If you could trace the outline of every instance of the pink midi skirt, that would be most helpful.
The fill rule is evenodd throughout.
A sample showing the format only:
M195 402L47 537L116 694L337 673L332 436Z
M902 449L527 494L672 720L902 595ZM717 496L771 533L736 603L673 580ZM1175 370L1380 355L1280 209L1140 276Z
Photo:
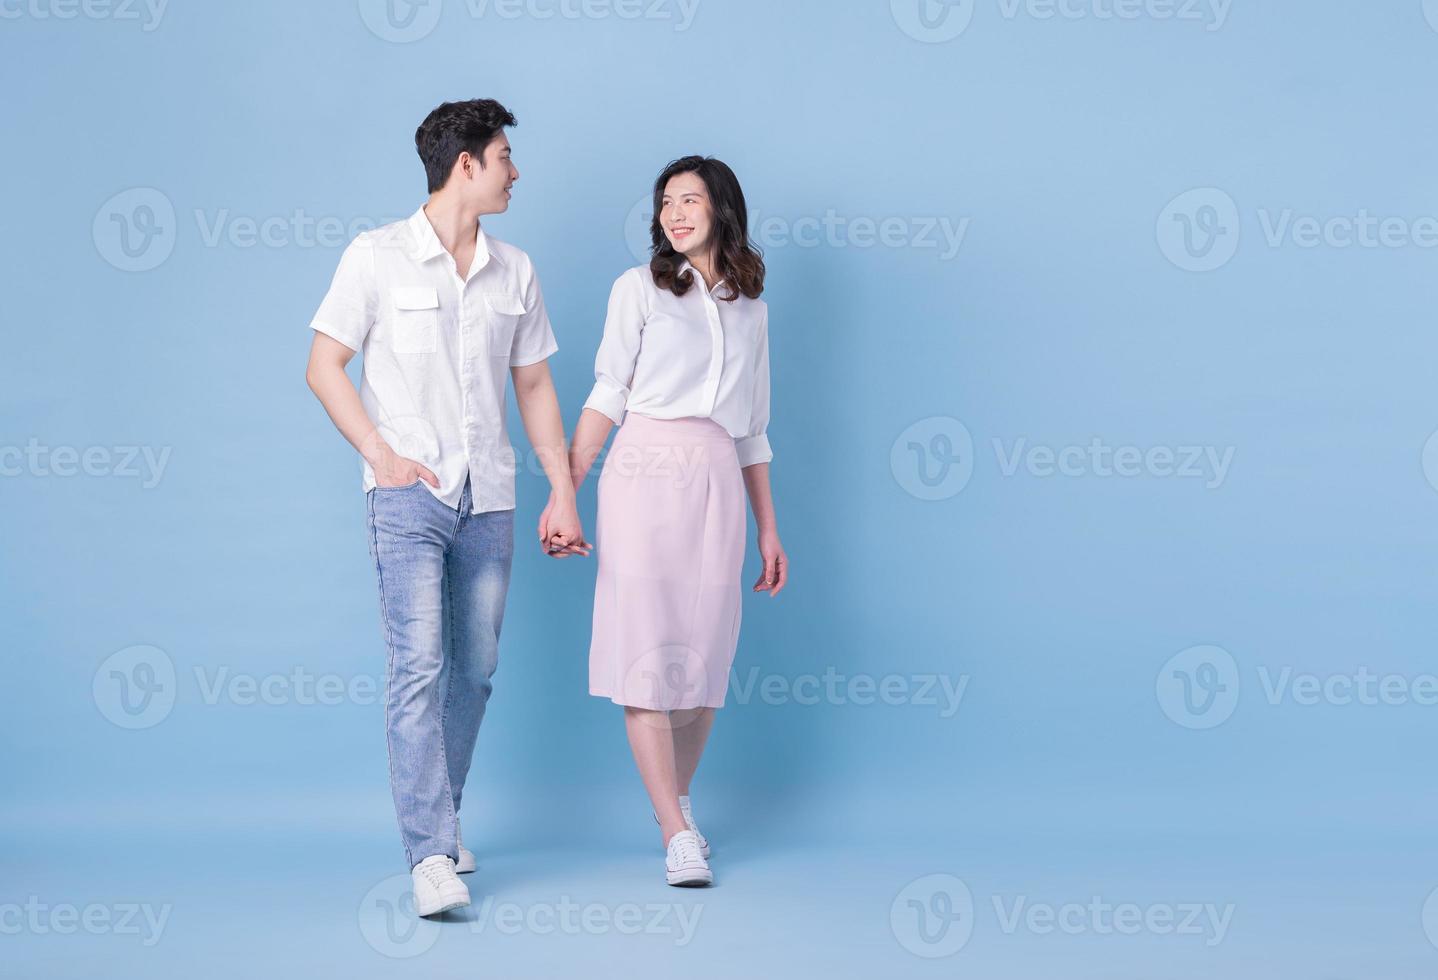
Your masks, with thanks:
M732 437L714 420L693 417L665 420L629 413L616 435L600 475L594 544L598 563L590 658L590 693L624 705L656 710L723 706L741 620L741 577L746 541L745 487Z

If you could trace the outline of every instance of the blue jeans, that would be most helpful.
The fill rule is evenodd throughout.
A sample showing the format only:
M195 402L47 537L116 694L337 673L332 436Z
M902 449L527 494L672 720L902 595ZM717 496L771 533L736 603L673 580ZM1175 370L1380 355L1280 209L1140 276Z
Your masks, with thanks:
M514 510L470 514L471 490L466 483L458 509L445 505L419 482L406 487L372 489L367 496L369 538L379 583L383 632L387 648L386 721L391 787L406 854L411 868L431 855L446 854L457 861L456 816L498 660L498 644L513 555Z

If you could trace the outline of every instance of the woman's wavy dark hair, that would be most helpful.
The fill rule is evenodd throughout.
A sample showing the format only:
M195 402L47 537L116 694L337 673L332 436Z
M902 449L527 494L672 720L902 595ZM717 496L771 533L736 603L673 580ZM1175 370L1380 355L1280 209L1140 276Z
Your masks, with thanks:
M661 225L662 202L666 186L674 176L685 173L696 173L705 184L713 212L713 227L715 263L714 273L725 281L729 295L719 298L733 302L741 294L752 299L761 296L766 269L759 248L749 240L747 205L737 178L727 165L716 158L690 155L668 163L654 183L651 228L651 273L657 286L682 297L693 285L694 273L689 271L680 274L679 270L685 260L672 246Z

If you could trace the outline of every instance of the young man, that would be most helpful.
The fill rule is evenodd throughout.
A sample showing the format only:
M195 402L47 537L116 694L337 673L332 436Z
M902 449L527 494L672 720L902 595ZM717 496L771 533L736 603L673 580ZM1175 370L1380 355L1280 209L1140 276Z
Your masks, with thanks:
M431 195L410 218L361 235L348 247L314 320L307 381L338 429L363 457L370 548L378 577L382 626L388 654L386 718L392 793L413 880L417 913L424 917L469 904L469 891L456 874L475 870L474 857L461 843L458 813L479 727L490 692L513 551L514 458L505 427L506 370L511 374L523 423L553 490L546 512L549 548L585 551L566 454L562 418L546 361L557 349L534 268L525 252L485 234L480 216L505 212L518 175L504 130L517 124L513 115L493 99L440 104L424 121L414 136ZM363 376L357 392L344 371L357 350L363 352Z

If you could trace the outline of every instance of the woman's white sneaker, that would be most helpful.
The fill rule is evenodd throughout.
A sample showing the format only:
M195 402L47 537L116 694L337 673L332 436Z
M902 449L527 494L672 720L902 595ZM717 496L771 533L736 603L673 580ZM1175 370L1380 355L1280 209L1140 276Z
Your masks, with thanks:
M701 853L706 860L712 855L709 843L703 834L699 830L693 819L690 798L686 796L680 796L679 800L682 815L685 821L687 828L695 833L698 839ZM651 811L656 824L661 823L656 813Z
M666 880L669 885L683 887L701 887L710 885L713 880L712 872L700 850L698 836L694 831L686 830L675 834L668 843L666 858Z
M467 888L456 875L454 862L446 855L434 855L425 859L412 869L412 878L416 911L419 916L426 917L470 905L470 895Z
M682 814L688 828L695 833L698 839L702 856L707 860L711 854L711 850L707 840L697 827L693 818L690 796L679 796L679 802Z

